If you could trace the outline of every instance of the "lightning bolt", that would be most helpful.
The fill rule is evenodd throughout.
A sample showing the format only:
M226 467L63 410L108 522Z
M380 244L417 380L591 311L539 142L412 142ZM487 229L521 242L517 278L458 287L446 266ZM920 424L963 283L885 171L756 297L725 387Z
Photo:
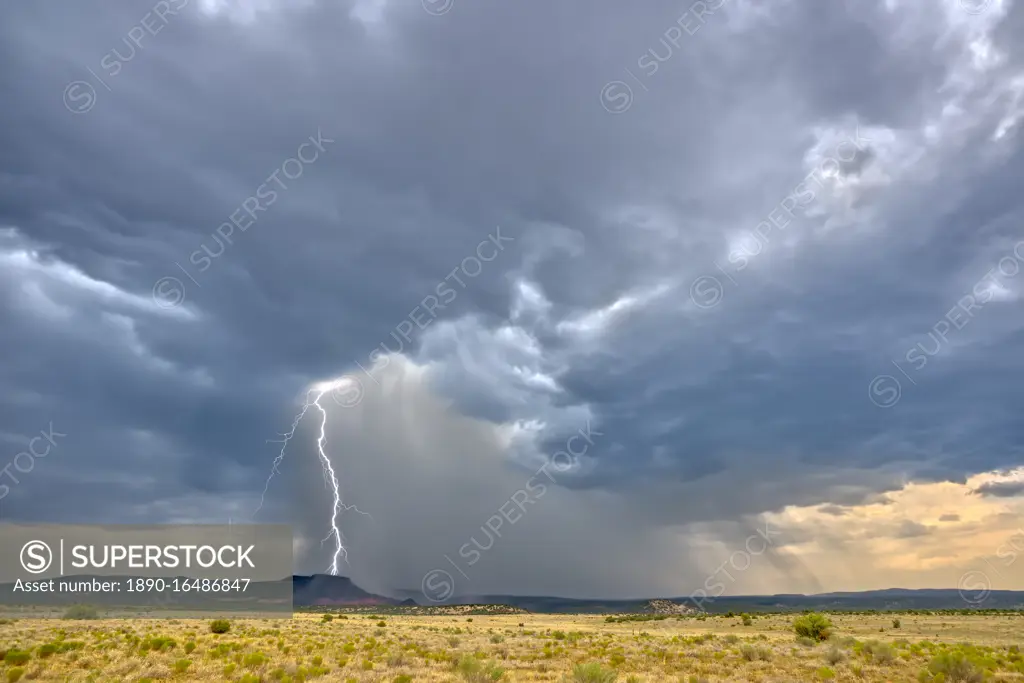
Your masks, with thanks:
M333 495L333 504L329 522L330 532L321 540L321 546L333 538L335 547L331 562L326 571L332 575L339 575L339 561L344 560L347 564L347 551L337 519L342 512L351 510L363 515L370 516L355 506L344 504L341 499L339 483L332 463L326 452L326 431L328 414L320 402L326 393L340 389L349 388L350 379L346 377L342 378L316 384L307 390L305 401L300 411L296 416L288 432L281 434L281 439L268 441L282 444L280 451L274 460L258 507L252 516L255 517L263 507L270 484L274 476L280 473L279 467L284 460L288 444L294 436L299 424L311 408L316 408L321 416L317 446L318 454L323 470L324 483L331 488Z

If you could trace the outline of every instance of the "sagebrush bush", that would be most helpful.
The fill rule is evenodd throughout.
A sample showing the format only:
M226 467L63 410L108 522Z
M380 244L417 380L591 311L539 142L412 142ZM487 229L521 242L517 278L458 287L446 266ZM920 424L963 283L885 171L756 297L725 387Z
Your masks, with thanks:
M846 655L838 646L832 646L826 654L825 659L829 664L833 666L842 662L846 659Z
M879 664L886 665L891 664L896 658L895 652L890 645L876 640L864 642L862 646L862 651L866 657Z
M942 676L945 683L980 683L985 680L984 672L972 662L962 652L943 652L933 658L929 664L928 671L936 678Z
M7 651L3 660L6 665L16 667L26 664L31 658L31 652L12 649Z
M770 649L763 647L756 647L749 644L743 644L740 649L741 656L747 661L768 661L772 658L772 653Z
M229 632L231 626L229 620L219 619L211 622L210 627L210 632L216 634L223 634Z
M797 618L794 621L793 627L797 635L801 637L806 637L818 642L827 640L831 637L833 626L830 620L824 615L817 613L810 613Z
M503 669L492 662L479 660L474 657L467 656L460 659L456 665L456 672L468 683L488 683L502 680L505 673Z
M579 664L574 668L572 679L573 683L614 683L617 678L616 670L604 668L599 662L589 662L591 663Z

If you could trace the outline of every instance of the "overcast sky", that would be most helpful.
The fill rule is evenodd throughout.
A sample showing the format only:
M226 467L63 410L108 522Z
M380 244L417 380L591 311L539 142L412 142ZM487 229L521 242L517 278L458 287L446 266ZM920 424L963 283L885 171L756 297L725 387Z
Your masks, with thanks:
M1024 2L1007 0L777 0L491 2L458 0L82 0L37 0L0 6L0 467L3 520L70 522L289 522L295 525L298 572L324 572L333 566L336 522L348 548L337 569L369 590L616 597L771 592L974 586L1024 589L1023 473L1024 179ZM316 447L323 419L323 447L342 495L338 513Z

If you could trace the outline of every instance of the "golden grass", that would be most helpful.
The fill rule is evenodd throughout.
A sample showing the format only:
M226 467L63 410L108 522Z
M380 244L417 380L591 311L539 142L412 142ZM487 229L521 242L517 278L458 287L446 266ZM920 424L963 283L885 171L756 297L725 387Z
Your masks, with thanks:
M943 652L965 652L993 672L994 680L1024 681L1024 663L1014 646L1022 644L1024 617L1015 615L830 615L836 630L831 642L815 646L797 644L792 628L793 615L760 616L744 627L738 617L608 623L603 616L526 614L473 616L372 615L351 613L327 622L318 614L299 614L291 619L233 620L228 634L212 635L209 620L137 619L82 621L26 619L0 624L0 651L16 651L10 662L0 665L0 681L179 681L294 682L304 680L394 683L474 680L471 673L454 669L459 658L475 657L504 669L504 681L571 681L575 665L596 661L617 671L619 683L697 681L917 681L934 656ZM863 644L873 640L890 645L889 655L877 654L884 646ZM18 664L19 652L28 652L28 662ZM902 621L899 629L891 628L894 616Z

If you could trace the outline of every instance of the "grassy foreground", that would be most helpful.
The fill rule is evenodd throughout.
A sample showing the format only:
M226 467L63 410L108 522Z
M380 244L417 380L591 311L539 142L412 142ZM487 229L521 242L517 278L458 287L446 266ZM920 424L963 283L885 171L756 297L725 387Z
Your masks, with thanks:
M1024 681L1024 662L1018 648L1024 638L1024 617L1019 614L989 615L830 615L833 634L823 643L795 636L792 615L755 615L753 619L721 617L643 620L626 617L521 614L472 616L334 614L329 618L319 614L298 614L291 620L234 620L227 633L211 633L211 621L142 619L134 620L19 620L0 623L0 683L23 681L272 681L293 682L306 680L399 683L418 681L572 681L602 683L733 681L913 681L937 683L992 680Z

